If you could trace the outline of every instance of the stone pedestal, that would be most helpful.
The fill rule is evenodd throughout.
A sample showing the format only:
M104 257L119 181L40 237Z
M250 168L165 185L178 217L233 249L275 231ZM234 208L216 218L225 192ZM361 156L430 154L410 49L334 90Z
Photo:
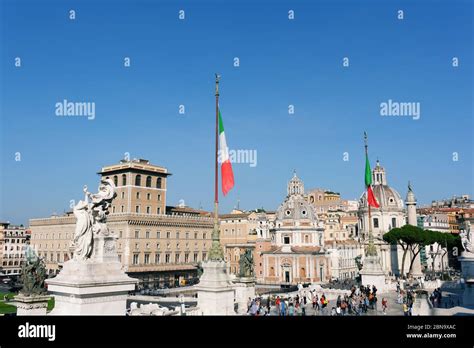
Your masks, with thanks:
M15 304L17 308L17 316L43 316L47 314L47 308L48 302L51 297L44 295L35 295L27 296L20 294L14 297Z
M462 270L462 276L464 279L465 283L464 283L463 304L464 307L474 307L474 254L472 253L463 252L461 256L457 259L460 261Z
M216 261L210 260L202 263L203 273L201 276L199 284L195 286L198 297L198 305L200 312L204 315L235 315L234 306L234 288L229 276L226 271L226 265L225 261Z
M376 256L366 256L364 261L362 270L359 272L361 276L361 281L362 285L367 286L371 286L371 288L374 284L378 291L382 292L386 290L385 275L382 269L379 258Z
M249 298L254 300L255 296L255 283L256 279L254 278L240 277L242 278L237 278L232 282L234 282L235 296L235 301L237 304L237 314L246 314L248 309L247 306Z
M109 236L94 237L94 249L91 258L84 261L80 261L73 259L65 262L63 268L55 278L46 280L49 293L55 297L55 307L50 315L114 315L121 316L126 314L126 303L128 292L134 290L137 280L129 277L121 270L121 264L118 259L115 247L115 237Z

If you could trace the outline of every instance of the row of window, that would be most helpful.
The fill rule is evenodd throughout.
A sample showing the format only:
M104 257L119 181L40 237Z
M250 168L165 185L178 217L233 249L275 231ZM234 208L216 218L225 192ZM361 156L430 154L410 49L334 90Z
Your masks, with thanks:
M189 232L185 232L183 236L180 232L176 232L175 234L175 238L173 239L179 239L182 235L185 239L190 239L191 233ZM138 230L136 230L134 235L136 240L142 238L142 233ZM145 239L150 239L152 235L150 231L146 231L145 234ZM167 230L166 235L166 239L171 239L172 237L172 232ZM161 232L157 230L156 234L156 238L159 239L161 238ZM194 239L200 239L199 236L199 232L194 232ZM202 233L202 239L206 239L207 237L207 233L203 232L205 233ZM120 231L119 234L119 238L122 238L122 231Z
M135 249L138 250L140 249L140 245L139 243L135 243ZM146 249L150 249L151 245L150 243L146 243L145 248ZM177 242L175 248L179 250L180 249L180 245L179 242ZM160 243L157 243L156 245L156 249L159 250L160 248ZM187 241L184 247L188 249L189 248L189 244ZM171 244L168 242L166 247L169 249L171 248ZM196 249L198 248L198 244L196 241L194 246ZM204 242L203 246L203 249L206 249L206 244ZM123 248L122 247L121 243L119 243L119 249Z
M21 266L21 264L25 261L3 261L3 266ZM7 271L6 273L8 273Z
M54 237L56 237L55 233L53 233L50 235L47 233L46 233L43 238L43 234L39 234L37 235L33 234L31 238L31 239L53 239L51 240L61 239L62 234L60 233L57 234L57 238ZM69 233L65 233L65 239L68 240L69 240ZM72 238L72 235L71 236Z
M154 254L154 264L159 264L161 263L170 264L172 259L176 265L177 264L182 262L187 263L192 262L196 263L197 262L206 260L208 254L203 251L201 260L199 260L199 253L195 252L192 256L192 261L190 261L190 253L184 253L184 258L181 258L182 254L178 253L175 253L173 258L171 253L165 253L163 260L162 255L158 253ZM141 258L141 254L135 253L133 256L132 263L133 265L146 264L151 264L152 257L150 253L145 253L143 256L143 263ZM119 255L119 259L121 260L121 255Z
M61 254L62 253L55 253L57 254L52 253L48 254L49 253L39 253L38 255L39 257L44 259L45 262L64 262L68 261L71 257L71 255L67 253ZM62 258L61 257L62 254Z
M375 218L374 216L373 221L373 227L375 228L379 228L380 226L379 222L379 218ZM391 224L390 228L396 228L397 226L397 222L395 217L392 217L391 220ZM363 229L364 220L362 219L361 219L361 225Z
M9 243L14 244L24 244L26 243L26 239L5 239L5 244Z
M23 249L24 246L16 245L16 247L15 249L15 245L5 245L4 248L5 251L11 251L17 249L15 250L19 250Z
M24 231L4 231L4 236L7 237L13 237L15 236L26 237L24 233L26 232Z
M141 197L141 192L136 192L136 199L140 199ZM126 193L125 192L121 192L121 199L125 199L126 195ZM151 193L147 193L146 198L148 199L146 200L151 200ZM161 194L158 194L157 197L157 201L161 202Z
M161 177L158 177L155 182L155 184L153 184L153 179L151 176L147 176L145 180L145 186L150 188L154 186L156 188L160 189L162 188L163 180ZM140 174L136 174L134 182L136 187L137 186L142 186L142 177ZM121 186L126 186L127 184L127 176L126 174L122 174ZM113 175L113 181L116 187L120 183L118 182L119 178L116 174L114 177ZM110 177L106 177L106 179L110 179Z
M136 205L135 208L135 213L141 213L141 207L138 205ZM146 214L152 214L152 208L149 206L147 206L146 209ZM160 215L161 213L161 207L157 207L156 212L156 214ZM123 205L121 205L120 212L123 213L125 212L125 206ZM112 213L116 213L116 206L112 206Z

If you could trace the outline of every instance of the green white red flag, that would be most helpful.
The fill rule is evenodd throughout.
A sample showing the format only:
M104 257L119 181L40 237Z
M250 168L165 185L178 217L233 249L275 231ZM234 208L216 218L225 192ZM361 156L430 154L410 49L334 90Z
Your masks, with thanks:
M371 185L372 187L372 175L369 160L368 155L366 152L366 156L365 177L365 183L367 190L367 199L368 205L379 209L379 205L375 197Z
M226 140L222 118L221 113L219 108L218 112L219 118L219 145L220 149L221 171L221 181L222 189L224 196L233 188L234 184L234 177L231 163L229 155L229 150L227 146Z

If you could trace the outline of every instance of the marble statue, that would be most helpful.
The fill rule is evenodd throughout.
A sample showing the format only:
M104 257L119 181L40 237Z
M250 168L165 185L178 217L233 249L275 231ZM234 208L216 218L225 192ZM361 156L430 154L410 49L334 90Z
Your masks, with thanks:
M26 251L26 261L22 264L21 279L23 287L20 291L20 294L25 296L42 295L46 293L45 282L44 282L47 277L44 261L38 257L32 248L28 247Z
M85 260L90 258L93 250L93 239L94 235L100 235L107 236L109 233L106 223L106 219L111 202L116 197L115 186L111 179L102 179L98 189L98 193L92 194L87 191L87 185L83 189L85 196L84 200L80 200L75 206L73 212L77 219L76 224L73 243L74 257L75 260Z
M244 254L241 255L239 262L240 269L240 273L239 276L242 277L253 277L254 275L254 263L252 251L250 249L246 249L244 253Z
M460 232L461 242L462 246L465 251L466 252L470 253L474 253L474 251L472 239L472 235L469 220L468 222L467 220L465 229Z

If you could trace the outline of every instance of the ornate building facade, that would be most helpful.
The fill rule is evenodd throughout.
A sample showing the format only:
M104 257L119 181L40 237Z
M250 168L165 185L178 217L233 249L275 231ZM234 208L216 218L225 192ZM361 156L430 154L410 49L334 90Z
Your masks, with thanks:
M262 263L261 269L257 268L257 277L260 282L268 284L290 284L326 281L330 279L330 269L329 260L324 248L324 231L323 224L318 219L313 205L309 203L305 195L303 182L295 174L288 184L286 198L277 211L274 226L270 231L270 240L263 238L258 242L256 251L260 254L256 261Z
M186 207L176 207L166 206L166 196L168 172L166 168L153 165L145 160L122 161L115 165L103 167L99 174L103 178L111 178L116 185L117 198L112 202L108 223L110 231L117 236L117 251L124 270L133 278L139 278L139 288L152 288L181 285L196 278L198 263L207 259L207 253L211 245L213 222L210 213ZM40 256L44 258L49 274L57 274L64 263L72 257L70 245L73 238L76 219L71 212L64 215L38 219L30 219L32 235L31 241Z

